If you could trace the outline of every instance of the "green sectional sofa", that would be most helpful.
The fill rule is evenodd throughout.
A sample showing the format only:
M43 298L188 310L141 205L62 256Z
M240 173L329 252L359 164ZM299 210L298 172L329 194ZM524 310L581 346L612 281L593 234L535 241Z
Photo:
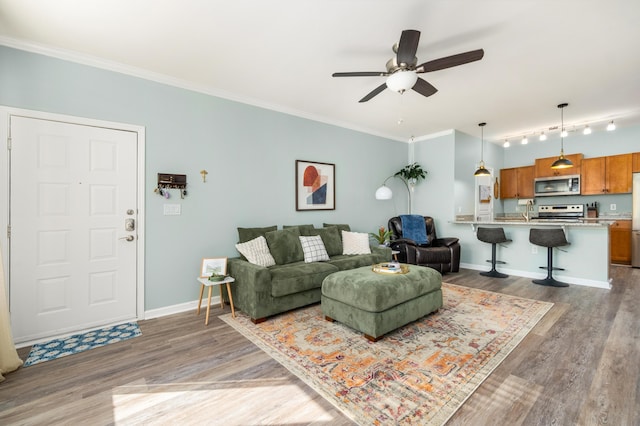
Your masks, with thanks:
M350 231L349 225L326 225L322 228L316 228L312 225L289 226L277 231L276 226L263 228L238 228L240 244L261 236L265 237L276 265L266 267L251 263L243 257L232 258L228 259L228 273L236 279L232 287L234 305L248 315L254 323L262 322L268 317L300 307L320 302L322 282L326 277L335 272L357 268L391 260L391 249L387 247L371 246L369 254L344 255L341 230ZM303 251L298 236L321 236L329 257L328 261L305 263Z

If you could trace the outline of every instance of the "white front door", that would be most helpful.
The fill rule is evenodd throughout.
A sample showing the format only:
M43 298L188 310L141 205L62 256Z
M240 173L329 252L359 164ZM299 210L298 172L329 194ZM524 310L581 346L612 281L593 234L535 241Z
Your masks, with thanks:
M11 149L10 154L10 261L10 307L14 339L18 342L34 340L121 321L137 319L137 237L136 233L137 211L137 134L133 132L33 118L10 116Z

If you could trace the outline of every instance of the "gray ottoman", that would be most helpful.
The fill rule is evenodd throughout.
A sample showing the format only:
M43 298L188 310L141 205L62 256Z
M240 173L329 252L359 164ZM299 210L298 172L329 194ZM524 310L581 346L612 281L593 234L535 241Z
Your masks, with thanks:
M340 322L363 333L368 340L377 341L385 334L439 309L443 303L441 287L442 277L439 272L431 268L414 265L409 265L409 272L405 274L384 274L374 273L371 266L333 273L325 278L322 285L321 303L323 314L327 320Z

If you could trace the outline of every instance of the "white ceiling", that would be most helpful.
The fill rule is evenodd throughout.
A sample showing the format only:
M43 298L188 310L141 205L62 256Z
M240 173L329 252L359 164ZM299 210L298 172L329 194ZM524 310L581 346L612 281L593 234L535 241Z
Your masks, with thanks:
M614 119L619 127L640 122L640 0L491 0L477 1L449 0L97 0L0 0L0 44L57 56L149 78L264 107L403 141L452 129L479 136L478 122L486 121L485 140L498 141L559 125L560 113L555 105L565 101L570 105L564 111L565 125L583 125L590 121L595 129ZM333 71L384 71L386 61L394 55L391 48L405 28L422 31L417 55L418 63L483 47L485 55L482 61L420 75L440 90L428 99L412 91L400 95L387 90L365 104L357 101L384 81L383 77L331 78Z

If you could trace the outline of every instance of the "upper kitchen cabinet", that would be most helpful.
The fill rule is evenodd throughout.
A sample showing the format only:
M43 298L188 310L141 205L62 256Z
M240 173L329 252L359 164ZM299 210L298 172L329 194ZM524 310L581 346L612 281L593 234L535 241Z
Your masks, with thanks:
M557 176L561 176L581 174L581 166L583 159L583 154L575 154L565 155L565 157L573 163L573 167L562 169L552 169L551 166L559 157L558 156L535 159L535 177L540 178Z
M639 173L640 171L640 153L633 153L633 161L632 172L635 173Z
M583 159L581 170L581 195L632 193L632 176L633 154L623 154L611 156Z
M534 187L533 183L534 171L534 166L525 166L516 168L500 169L500 196L502 199L513 198L533 198L534 194Z

